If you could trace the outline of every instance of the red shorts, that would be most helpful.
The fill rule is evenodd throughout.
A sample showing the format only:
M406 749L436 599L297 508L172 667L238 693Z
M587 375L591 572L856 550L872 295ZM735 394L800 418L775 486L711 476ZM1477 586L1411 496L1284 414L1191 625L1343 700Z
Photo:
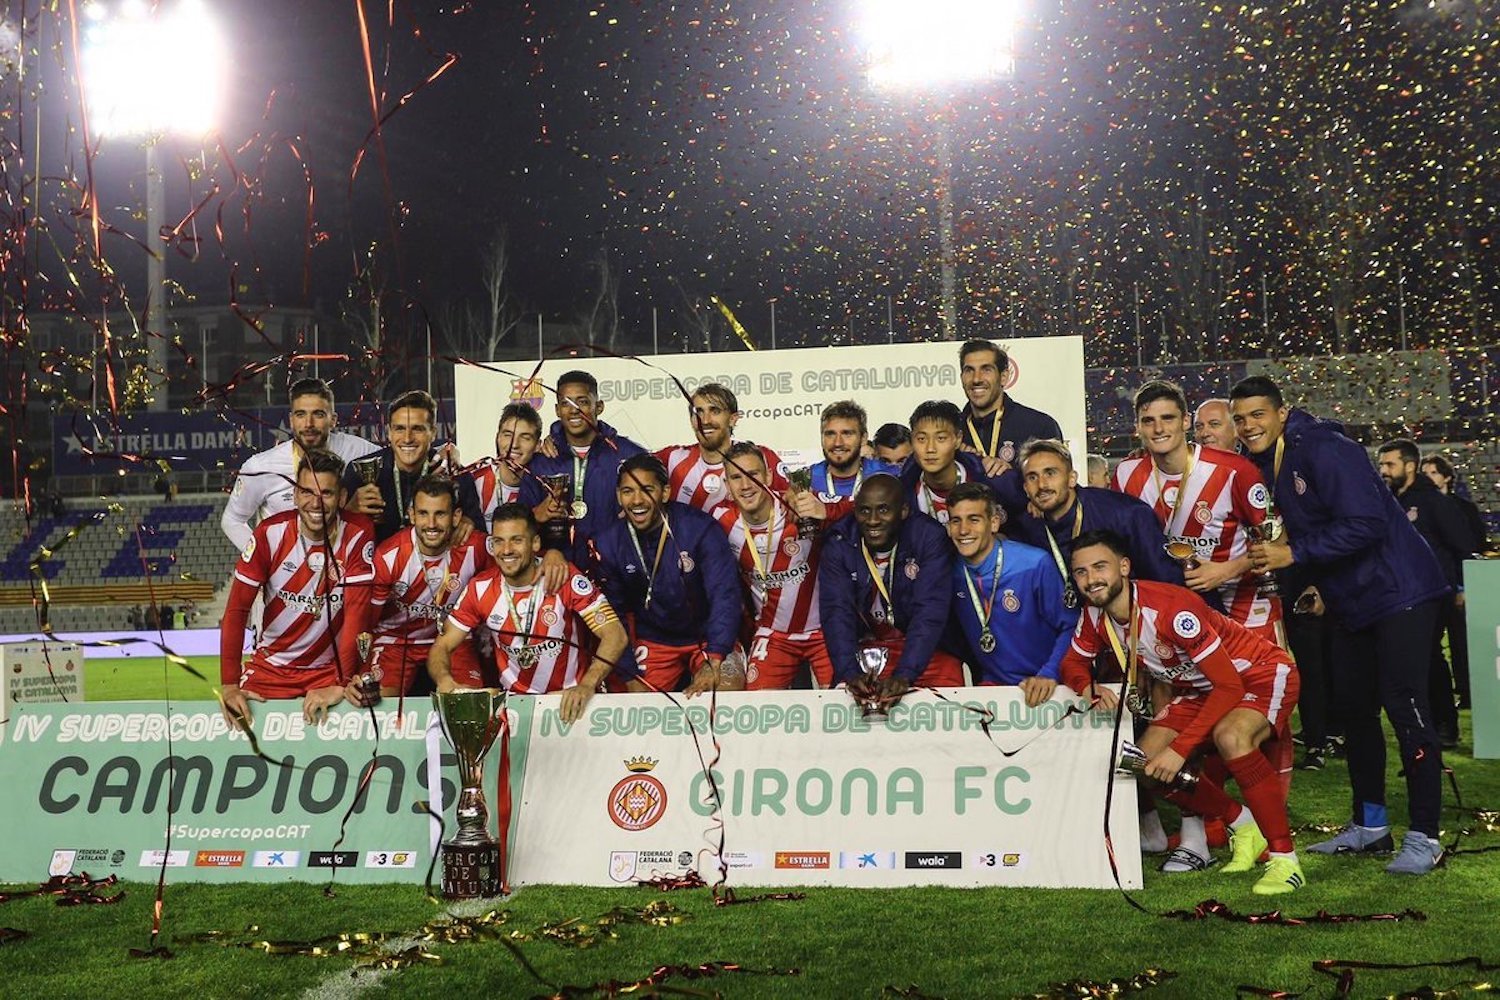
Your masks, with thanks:
M376 643L365 669L379 672L382 693L388 696L409 693L416 678L427 671L427 663L433 644L429 642L407 642L397 639L384 643ZM462 687L484 687L480 660L474 647L473 640L469 637L452 652L450 659L450 671L455 681Z
M964 687L963 664L958 658L938 649L934 653L923 673L913 682L913 686L938 687ZM881 673L882 677L890 676L899 664L904 647L904 637L899 637L861 644L863 648L883 647L889 650L886 664Z
M1300 687L1299 675L1291 663L1279 663L1274 668L1256 669L1253 677L1247 677L1247 686L1242 700L1232 708L1250 709L1266 717L1274 735L1285 730L1296 703ZM1207 699L1206 695L1193 693L1176 696L1150 721L1151 726L1165 728L1181 734L1196 718Z
M336 667L332 664L310 668L281 667L260 662L253 657L242 669L239 685L241 690L252 692L268 699L291 699L304 697L309 691L335 686L342 687L338 679Z
M701 645L675 646L637 638L634 643L634 653L644 681L656 690L673 691L679 689L695 672L706 664L706 653Z
M820 688L832 687L833 680L833 666L820 630L803 640L795 640L782 633L763 630L757 632L751 644L747 669L747 690L784 690L789 687L802 663L810 664L815 681Z

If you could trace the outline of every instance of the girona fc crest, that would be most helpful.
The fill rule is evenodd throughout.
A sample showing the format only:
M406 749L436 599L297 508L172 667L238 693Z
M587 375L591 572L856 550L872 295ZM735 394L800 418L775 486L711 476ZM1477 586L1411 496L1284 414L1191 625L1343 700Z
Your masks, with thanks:
M1213 515L1212 511L1207 502L1200 500L1194 510L1194 517L1197 522L1202 525L1207 525L1212 521Z
M608 795L608 808L611 820L620 828L630 831L644 830L655 824L664 814L667 804L667 793L663 784L649 772L656 766L657 761L642 756L625 762L630 774L616 783Z

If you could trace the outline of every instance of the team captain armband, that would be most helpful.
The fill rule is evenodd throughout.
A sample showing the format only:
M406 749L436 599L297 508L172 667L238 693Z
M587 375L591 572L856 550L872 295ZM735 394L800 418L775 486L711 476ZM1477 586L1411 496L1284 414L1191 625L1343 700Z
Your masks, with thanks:
M587 626L593 631L597 631L606 626L620 621L610 604L606 601L600 600L582 612L582 616Z

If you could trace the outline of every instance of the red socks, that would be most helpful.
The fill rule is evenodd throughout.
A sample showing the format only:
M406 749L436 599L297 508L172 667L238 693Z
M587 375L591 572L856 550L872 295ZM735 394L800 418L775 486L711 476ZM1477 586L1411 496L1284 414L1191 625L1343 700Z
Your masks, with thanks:
M1277 772L1263 753L1258 748L1240 757L1224 761L1239 786L1245 802L1266 840L1272 853L1289 853L1294 850L1287 815L1286 801L1282 783Z

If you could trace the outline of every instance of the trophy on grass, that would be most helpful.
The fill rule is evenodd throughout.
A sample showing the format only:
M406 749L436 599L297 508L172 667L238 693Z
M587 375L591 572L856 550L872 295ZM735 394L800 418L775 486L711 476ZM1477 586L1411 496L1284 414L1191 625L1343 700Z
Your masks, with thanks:
M499 843L488 831L489 812L482 789L484 759L505 725L505 691L482 687L433 694L433 701L445 736L457 756L461 789L456 806L458 830L454 837L442 844L442 893L445 898L462 899L495 896L500 892Z
M803 468L790 471L787 476L790 485L795 493L811 492L812 472L810 468ZM798 538L811 538L816 536L821 522L817 518L797 516Z
M1247 525L1246 530L1250 539L1255 542L1274 542L1283 537L1285 531L1284 520L1272 506L1267 512L1265 519L1259 525ZM1261 596L1272 596L1281 593L1273 570L1268 570L1261 574L1261 581L1258 591Z
M582 500L574 502L570 499L573 487L572 475L567 473L540 475L541 481L557 505L563 509L564 513L563 517L550 519L541 526L544 543L550 547L563 548L571 543L571 531L574 520L583 516L587 509Z
M1116 768L1118 772L1143 775L1148 756L1141 748L1128 741L1122 741L1120 758ZM1184 766L1169 787L1175 790L1190 792L1197 786L1198 775Z

